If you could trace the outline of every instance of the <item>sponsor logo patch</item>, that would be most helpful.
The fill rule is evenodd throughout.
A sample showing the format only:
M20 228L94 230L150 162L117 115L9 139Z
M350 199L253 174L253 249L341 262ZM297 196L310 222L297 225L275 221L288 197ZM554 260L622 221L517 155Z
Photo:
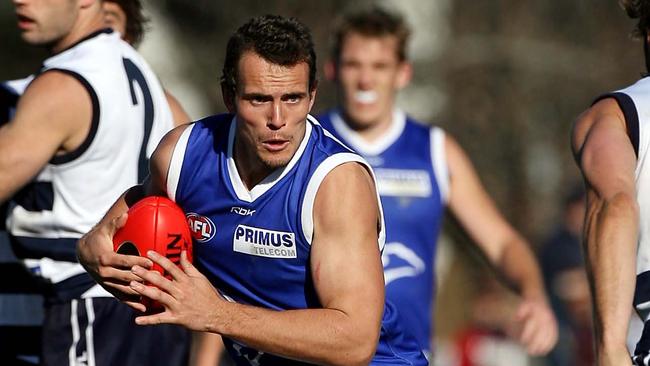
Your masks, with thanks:
M233 241L233 251L241 253L272 258L296 258L297 254L295 240L295 234L290 232L276 231L264 229L243 225L238 225L234 232Z
M216 226L208 217L199 215L195 213L189 213L186 215L192 236L196 241L201 242L206 242L213 238L216 232Z
M394 169L377 168L375 171L378 191L381 196L412 197L427 197L431 196L432 190L432 185L429 175L426 171L422 170Z

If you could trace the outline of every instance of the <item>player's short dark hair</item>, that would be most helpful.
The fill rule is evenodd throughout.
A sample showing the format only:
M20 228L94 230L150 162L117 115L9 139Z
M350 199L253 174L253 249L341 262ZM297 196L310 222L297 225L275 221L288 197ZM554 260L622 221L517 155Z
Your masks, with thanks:
M227 45L226 54L221 79L222 85L232 91L236 91L238 79L238 66L241 56L248 51L252 51L270 63L278 65L291 67L303 62L307 63L309 70L309 91L313 90L316 86L316 55L310 30L297 19L273 15L266 15L253 18L239 28L230 38Z
M352 33L357 33L369 37L380 37L391 36L396 37L398 42L397 49L397 56L400 61L405 61L407 58L407 47L411 32L410 28L401 15L387 10L378 6L373 7L348 13L338 20L335 27L331 55L335 62L339 60L343 44L345 37Z
M105 2L111 2L116 4L124 11L126 18L126 25L125 34L123 36L127 42L135 47L139 45L143 38L146 31L149 20L144 14L141 0L102 0Z
M619 4L623 7L629 17L633 19L638 19L635 31L635 35L641 37L647 34L650 23L650 0L619 0Z

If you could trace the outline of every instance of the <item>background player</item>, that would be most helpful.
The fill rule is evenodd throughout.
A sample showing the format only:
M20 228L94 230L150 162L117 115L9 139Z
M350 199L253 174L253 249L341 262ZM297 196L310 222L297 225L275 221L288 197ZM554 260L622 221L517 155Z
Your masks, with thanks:
M101 283L114 291L147 296L158 299L165 305L165 313L137 318L138 324L179 323L196 330L206 330L225 335L227 349L239 364L303 364L288 359L317 363L354 365L372 363L421 365L427 363L414 341L402 334L390 306L384 308L382 270L377 242L382 243L382 223L374 183L362 159L330 137L308 115L316 93L315 53L308 29L295 20L274 16L252 18L238 30L229 40L222 82L224 101L235 115L215 116L175 130L162 141L152 158L152 175L145 185L132 188L116 203L99 225L79 242L78 252L82 261ZM115 229L123 224L128 203L150 194L167 194L185 210L203 218L200 222L217 224L195 249L195 259L210 281L183 258L183 270L173 267L170 261L151 252L148 258L161 264L175 278L172 282L142 268L152 265L149 259L113 254L110 240ZM141 280L150 282L163 290L140 285ZM144 309L140 303L128 302L134 307Z
M379 191L386 216L387 244L383 254L387 298L395 303L409 330L415 334L423 349L430 350L431 338L435 251L444 208L448 207L461 225L490 261L520 293L523 298L516 315L520 325L515 335L532 355L544 354L552 348L557 338L556 322L547 302L539 269L527 243L503 218L481 184L469 159L455 140L436 127L429 128L415 121L394 105L397 92L408 84L412 73L406 49L410 31L402 18L379 8L350 13L337 24L331 62L326 65L326 76L337 83L339 89L340 107L318 117L324 126L366 158L376 171Z
M579 117L574 126L571 143L575 158L583 175L587 191L587 206L584 235L588 275L592 292L597 365L631 365L630 356L626 346L626 340L630 318L630 308L634 306L638 315L645 323L643 332L634 352L634 365L648 365L650 357L650 328L648 324L648 302L650 298L650 270L648 232L649 216L648 169L645 165L648 143L647 127L649 122L647 111L650 104L648 93L650 86L648 78L644 78L627 88L601 96ZM638 18L637 33L642 39L646 56L646 65L650 65L648 54L648 26L650 19L650 8L647 1L621 1L630 17Z
M187 350L186 331L179 328L144 329L132 326L132 311L95 285L76 262L74 243L110 205L113 195L142 178L146 170L146 159L161 136L173 126L172 116L159 83L147 65L131 47L121 41L118 34L104 28L104 19L100 1L56 1L45 3L25 0L14 2L23 38L27 43L46 47L51 55L34 79L22 83L15 115L9 123L0 128L0 202L13 197L14 203L9 214L8 228L18 255L26 258L31 269L49 282L43 339L43 364L85 363L98 365L164 363L186 363ZM156 352L144 360L142 350L155 347ZM129 336L115 337L115 331Z

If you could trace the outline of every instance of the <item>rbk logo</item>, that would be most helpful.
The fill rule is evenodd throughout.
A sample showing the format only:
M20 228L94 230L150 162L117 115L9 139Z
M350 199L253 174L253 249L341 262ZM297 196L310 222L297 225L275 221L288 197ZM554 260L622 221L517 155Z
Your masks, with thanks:
M196 241L201 242L206 242L213 238L216 232L216 226L208 217L199 215L195 213L189 213L186 215L192 236Z

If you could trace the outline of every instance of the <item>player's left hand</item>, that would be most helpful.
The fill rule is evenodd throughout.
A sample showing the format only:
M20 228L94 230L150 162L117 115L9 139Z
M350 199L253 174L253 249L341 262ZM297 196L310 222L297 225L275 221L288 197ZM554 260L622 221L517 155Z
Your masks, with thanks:
M156 314L137 317L135 321L140 325L152 325L165 323L182 325L192 330L201 331L207 331L211 329L210 325L215 319L218 306L224 300L206 277L197 270L189 261L185 250L181 254L181 268L165 257L153 251L149 251L146 256L159 265L172 277L171 281L156 271L148 270L137 265L132 268L132 272L150 285L146 285L136 281L131 281L131 288L141 295L156 301L164 307L164 311ZM135 304L133 307L141 311L146 311L144 304Z
M524 299L519 305L515 317L516 324L511 333L512 337L519 341L526 349L529 354L533 356L539 356L544 355L551 351L555 345L558 339L558 326L554 315L548 304L545 300L535 299Z

